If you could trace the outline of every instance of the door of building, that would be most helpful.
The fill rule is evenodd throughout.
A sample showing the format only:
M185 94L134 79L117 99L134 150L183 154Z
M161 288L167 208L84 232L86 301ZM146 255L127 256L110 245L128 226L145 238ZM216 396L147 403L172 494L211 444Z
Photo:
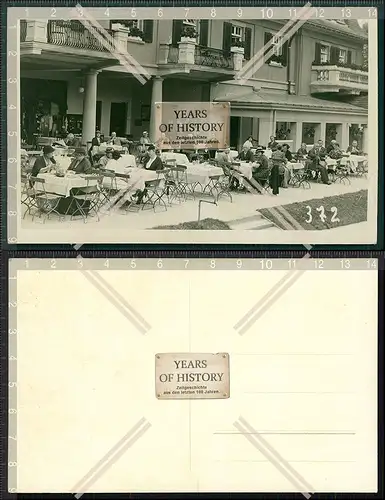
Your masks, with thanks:
M126 132L127 110L127 103L120 102L118 103L111 103L110 122L110 134L115 131L118 137L124 137Z
M239 139L240 135L240 125L241 121L240 117L236 117L232 116L230 118L230 147L234 148L238 148Z

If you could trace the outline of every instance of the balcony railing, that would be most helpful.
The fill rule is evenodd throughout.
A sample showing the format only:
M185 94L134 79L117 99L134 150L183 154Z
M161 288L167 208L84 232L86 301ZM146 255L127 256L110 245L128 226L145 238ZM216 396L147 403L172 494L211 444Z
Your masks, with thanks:
M23 42L26 40L27 30L27 21L23 20L20 20L20 41Z
M82 49L86 49L98 51L108 51L108 49L90 32L78 21L74 20L64 21L66 20L58 21L49 21L47 31L47 42L56 45Z
M341 91L353 94L357 94L368 91L368 72L361 69L355 69L344 67L339 67L336 65L318 65L313 63L312 68L312 76L311 83L312 93L335 92L341 92Z
M233 59L231 54L226 54L220 49L204 47L198 45L195 49L195 64L198 65L207 66L215 68L233 69Z

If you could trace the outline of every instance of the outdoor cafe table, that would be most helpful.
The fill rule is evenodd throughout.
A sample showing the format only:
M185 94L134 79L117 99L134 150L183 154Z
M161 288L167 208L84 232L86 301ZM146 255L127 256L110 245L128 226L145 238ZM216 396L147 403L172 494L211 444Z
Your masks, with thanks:
M189 164L189 159L188 161L187 155L180 153L166 152L162 152L161 155L161 159L164 163L168 160L176 160L177 165L178 164L187 165Z
M339 165L344 166L350 166L350 167L353 172L357 170L358 167L360 162L363 162L367 160L367 156L358 155L354 155L350 154L352 155L342 157Z
M87 181L87 176L82 174L76 174L68 173L63 177L59 177L51 173L39 173L38 178L41 178L45 180L44 188L46 192L60 195L64 198L60 201L56 210L62 214L67 214L71 201L71 197L70 193L73 188L84 188L88 185L89 187L97 185L97 180Z
M125 190L128 192L139 190L144 191L146 182L158 179L158 175L156 171L150 170L146 170L145 168L129 167L124 168L124 171L118 171L113 169L114 165L109 162L107 165L107 170L112 170L116 173L122 173L126 174L130 176L127 180L119 178L115 178L111 183L111 178L105 177L103 181L103 186L111 188L121 190ZM163 179L164 177L162 173L159 178Z
M209 183L212 178L224 175L223 169L220 167L214 166L207 164L188 164L186 174L187 172L187 180L188 184L200 184L204 188Z

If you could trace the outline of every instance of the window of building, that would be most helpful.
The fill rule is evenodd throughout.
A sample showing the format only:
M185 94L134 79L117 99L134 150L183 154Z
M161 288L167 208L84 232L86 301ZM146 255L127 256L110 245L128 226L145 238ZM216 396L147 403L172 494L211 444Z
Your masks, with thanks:
M348 63L347 62L347 50L345 49L339 49L339 53L338 62L344 64Z
M132 27L135 27L141 30L142 32L144 29L144 21L142 20L133 20L132 23Z
M320 48L320 62L322 63L326 63L329 61L330 57L330 47L326 45L321 45Z
M236 25L232 25L231 30L231 39L232 43L237 42L244 41L245 29L244 27Z
M277 56L282 56L283 50L282 36L273 35L272 39L272 43L273 53Z

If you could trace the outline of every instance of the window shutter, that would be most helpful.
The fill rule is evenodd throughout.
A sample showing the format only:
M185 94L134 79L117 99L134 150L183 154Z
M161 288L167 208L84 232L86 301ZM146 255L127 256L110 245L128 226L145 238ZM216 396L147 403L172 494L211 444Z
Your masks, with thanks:
M335 65L333 64L338 64L339 54L339 48L332 46L331 45L330 52L330 64Z
M244 58L247 60L249 60L251 55L251 49L252 33L252 29L246 26L245 31L244 50Z
M266 46L268 43L273 37L273 35L269 32L265 32L264 37L264 45ZM267 49L266 48L265 54L273 48L273 45L269 45L271 46ZM269 58L265 61L267 65L270 62L271 58L270 56Z
M144 20L143 23L143 33L144 31L143 41L147 43L152 43L153 41L153 30L154 24L153 20Z
M287 41L283 44L282 49L282 64L283 66L287 66L288 58L288 43Z
M181 20L173 20L172 33L172 44L173 48L178 46L178 42L180 42L182 29L183 25L183 21Z
M352 51L348 51L347 54L347 63L350 64L352 63Z
M209 20L207 19L203 19L199 21L199 45L207 47L208 45L208 36Z
M315 46L315 56L314 63L316 64L320 64L321 60L321 45L320 43L316 43Z
M223 24L223 42L222 47L224 52L226 53L230 53L231 43L232 31L232 27L231 23L225 22Z

